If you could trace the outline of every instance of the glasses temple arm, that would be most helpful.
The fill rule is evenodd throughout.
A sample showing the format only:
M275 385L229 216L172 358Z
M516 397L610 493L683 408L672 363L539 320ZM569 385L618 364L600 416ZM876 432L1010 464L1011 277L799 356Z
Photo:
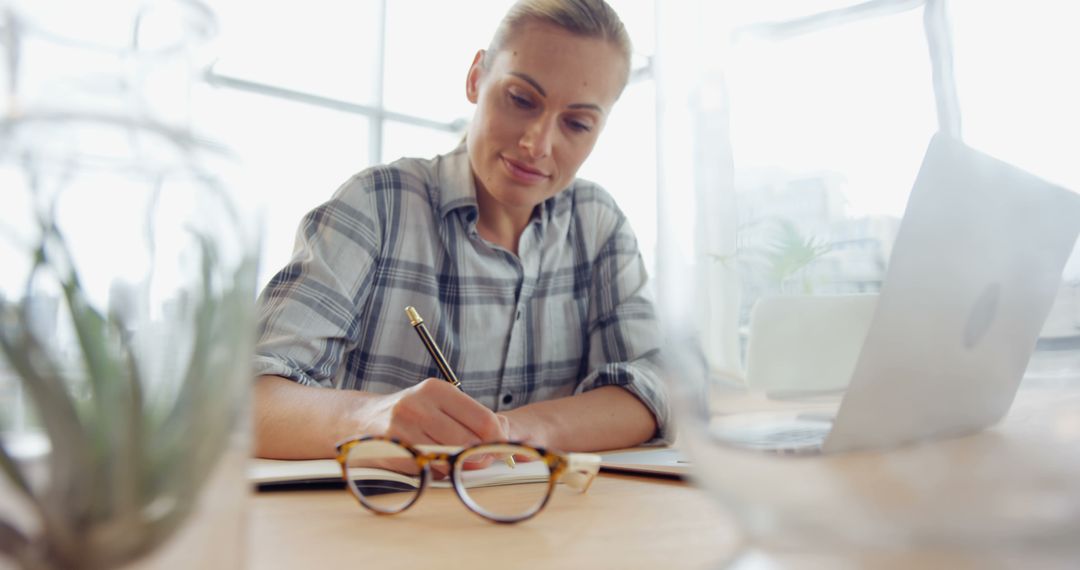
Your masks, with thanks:
M561 477L561 480L570 487L582 492L586 492L599 471L601 459L599 455L587 453L570 453L566 455L566 468Z

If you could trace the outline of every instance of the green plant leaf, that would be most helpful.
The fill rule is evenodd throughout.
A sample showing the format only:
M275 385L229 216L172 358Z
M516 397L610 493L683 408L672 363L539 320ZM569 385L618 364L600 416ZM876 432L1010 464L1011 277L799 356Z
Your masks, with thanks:
M32 489L24 477L18 465L7 451L1 440L0 442L0 466L7 477L15 486L21 492L32 501L36 500Z
M0 552L6 554L8 558L17 561L21 567L29 569L39 566L34 559L31 550L31 541L20 531L5 520L0 519Z
M830 251L830 246L820 243L812 237L804 237L790 220L777 220L777 230L765 254L765 258L769 268L768 275L771 281L782 287L792 276L806 268L813 262ZM804 288L809 286L804 282Z
M49 485L42 498L31 493L26 495L41 518L47 533L59 548L73 548L78 534L74 526L85 509L80 499L88 483L79 470L89 462L88 451L83 442L83 429L58 369L49 359L43 347L27 330L28 317L24 311L13 311L0 301L0 346L37 409L53 448L48 457ZM10 317L13 312L20 319L13 323Z

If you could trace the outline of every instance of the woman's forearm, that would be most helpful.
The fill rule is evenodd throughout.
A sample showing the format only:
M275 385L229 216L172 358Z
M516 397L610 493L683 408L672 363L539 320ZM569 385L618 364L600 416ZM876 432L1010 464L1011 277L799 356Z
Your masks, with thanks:
M503 413L510 421L510 436L514 439L522 439L540 446L567 451L592 451L632 447L653 438L657 427L655 418L646 406L632 393L618 386L605 386L588 392L564 398L534 403Z
M273 376L262 376L255 381L253 407L255 455L259 457L282 459L309 459L334 457L336 443L363 430L356 413L371 395L365 392L334 390L305 386L281 377Z

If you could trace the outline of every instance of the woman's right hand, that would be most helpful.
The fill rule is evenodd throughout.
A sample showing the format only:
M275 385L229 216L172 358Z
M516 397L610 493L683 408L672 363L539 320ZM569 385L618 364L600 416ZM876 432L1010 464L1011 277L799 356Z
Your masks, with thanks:
M356 410L358 426L362 426L361 433L394 437L411 445L430 443L445 445L467 446L483 442L507 441L509 426L505 418L494 413L448 382L435 378L429 378L414 386L391 394L370 396L362 407Z

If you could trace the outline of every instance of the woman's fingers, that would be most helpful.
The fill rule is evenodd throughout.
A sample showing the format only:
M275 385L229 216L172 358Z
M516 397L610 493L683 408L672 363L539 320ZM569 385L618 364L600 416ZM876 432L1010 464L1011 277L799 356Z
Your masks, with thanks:
M481 442L506 441L507 434L498 416L450 384L430 377L416 386L392 395L397 400L388 407L387 433L399 437L410 435L409 443L436 443L448 445L469 445Z

